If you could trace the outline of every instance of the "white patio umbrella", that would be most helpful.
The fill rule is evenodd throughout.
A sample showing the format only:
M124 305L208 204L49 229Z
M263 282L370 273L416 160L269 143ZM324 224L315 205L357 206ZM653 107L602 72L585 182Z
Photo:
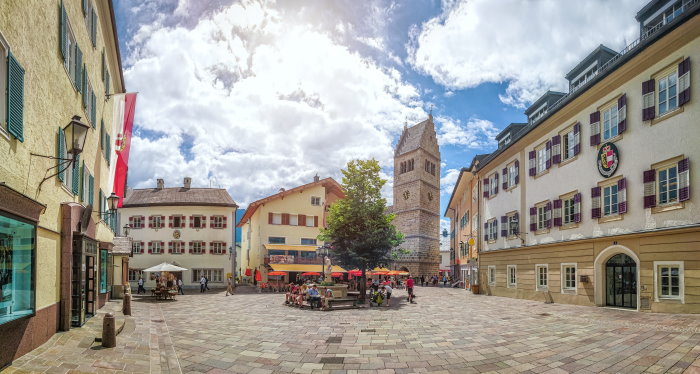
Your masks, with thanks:
M171 272L184 271L189 269L184 268L165 262L143 270L145 272Z

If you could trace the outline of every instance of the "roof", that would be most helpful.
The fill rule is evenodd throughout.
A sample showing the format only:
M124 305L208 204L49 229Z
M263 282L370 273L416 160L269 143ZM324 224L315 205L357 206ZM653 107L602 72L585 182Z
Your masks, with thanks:
M639 22L643 22L646 17L650 14L661 8L661 7L667 3L674 3L675 0L670 1L668 0L652 0L644 6L641 10L640 9L634 18Z
M615 57L613 61L607 63L605 67L583 87L573 92L571 92L557 102L555 106L551 107L546 114L531 125L519 132L509 145L496 150L487 157L478 165L476 170L478 171L489 164L494 159L511 147L516 145L519 140L524 137L553 115L583 94L596 84L604 79L610 74L615 71L640 53L663 37L677 28L688 20L700 14L700 2L696 2L687 8L678 16L657 31L643 38L636 40Z
M341 186L332 178L326 178L324 179L296 187L292 189L286 190L256 201L250 204L247 208L244 214L239 221L237 227L242 227L255 213L259 206L263 205L268 202L276 200L304 190L318 186L322 186L326 188L328 193L333 193L342 198L346 197Z
M528 124L526 123L511 123L494 138L498 141L508 133L512 133L511 137L512 136L514 136Z
M127 236L115 236L113 239L113 243L114 245L110 253L114 255L131 255L132 247L132 238Z
M552 105L562 97L566 95L565 93L554 91L549 90L545 93L529 107L525 111L525 113L528 117L532 113L536 111L544 102L547 102L548 107Z
M598 61L598 67L602 66L606 62L615 56L617 52L601 44L590 53L570 71L566 74L565 78L570 81L574 78L581 73L594 61Z
M427 119L411 127L405 127L397 145L395 153L397 155L404 154L418 149L422 147L424 137L435 132L431 114Z
M158 188L128 190L126 196L123 201L123 208L153 206L206 206L239 207L225 189L213 188L193 188L187 189L183 187L177 187L171 188L156 189Z
M490 155L488 154L475 155L469 167L467 168L461 168L460 173L454 187L452 192L444 214L443 216L447 217L447 213L451 208L452 203L456 192L460 184L463 174L469 172L476 170L477 165L484 159Z

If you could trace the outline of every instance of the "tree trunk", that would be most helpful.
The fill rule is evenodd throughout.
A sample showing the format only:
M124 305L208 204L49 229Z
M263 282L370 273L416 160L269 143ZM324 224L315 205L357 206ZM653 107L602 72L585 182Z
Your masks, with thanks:
M360 295L359 302L360 304L364 304L366 300L366 271L363 266L362 273L362 274L359 286Z

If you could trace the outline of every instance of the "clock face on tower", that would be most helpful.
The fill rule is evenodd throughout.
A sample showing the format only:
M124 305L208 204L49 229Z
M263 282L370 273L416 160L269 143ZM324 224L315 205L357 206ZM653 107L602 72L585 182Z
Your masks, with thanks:
M403 192L403 196L405 200L408 200L410 196L410 191L406 190Z

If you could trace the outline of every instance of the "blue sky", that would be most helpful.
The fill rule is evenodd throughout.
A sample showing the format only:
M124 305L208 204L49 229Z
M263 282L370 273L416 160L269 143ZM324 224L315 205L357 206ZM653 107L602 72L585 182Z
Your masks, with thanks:
M179 186L184 176L192 176L194 185L224 187L242 206L284 188L309 182L315 174L341 179L339 171L351 158L378 158L388 179L392 174L392 151L406 119L411 125L424 119L432 106L443 160L441 206L444 213L459 168L469 164L474 155L495 150L494 136L511 122L525 122L524 109L548 89L566 90L565 73L601 43L618 50L635 39L638 29L633 16L645 3L640 0L596 0L564 1L553 0L393 1L385 0L351 1L115 0L116 16L127 90L139 92L129 180L131 187L142 188L154 185L156 178L166 178L166 185ZM384 193L391 200L391 179Z

